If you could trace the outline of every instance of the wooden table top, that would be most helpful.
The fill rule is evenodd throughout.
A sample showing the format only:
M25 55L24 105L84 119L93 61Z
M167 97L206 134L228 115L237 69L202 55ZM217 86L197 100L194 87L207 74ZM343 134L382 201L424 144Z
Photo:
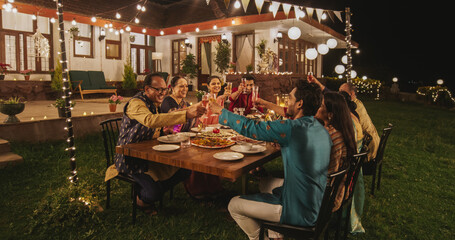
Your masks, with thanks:
M212 156L217 152L232 151L229 147L221 149L209 149L193 146L175 151L171 152L162 152L153 150L152 147L161 143L157 140L150 140L137 143L133 143L116 147L116 153L122 154L126 156L134 157L182 168L210 174L230 179L235 180L251 170L275 158L280 156L280 151L267 142L267 150L261 153L253 154L245 154L243 159L236 161L224 161L216 159Z

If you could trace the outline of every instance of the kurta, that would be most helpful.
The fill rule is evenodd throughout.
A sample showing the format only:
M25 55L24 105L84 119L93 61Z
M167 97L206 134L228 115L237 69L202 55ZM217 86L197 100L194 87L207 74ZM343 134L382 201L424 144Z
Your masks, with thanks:
M258 140L262 140L272 142L280 143L284 170L284 181L283 186L273 190L273 194L262 193L258 194L241 196L242 198L274 204L278 204L282 205L282 211L280 222L283 223L301 226L315 226L327 182L327 174L332 143L328 132L321 123L312 116L306 116L293 120L282 120L263 122L257 122L235 114L223 109L219 119L220 124L227 125L242 135Z
M372 121L367 112L362 102L357 98L353 101L355 102L357 106L356 111L358 113L360 122L363 132L365 132L372 136L372 140L367 148L371 151L368 153L368 160L371 160L375 158L378 147L379 146L380 138L375 127L372 122Z
M245 94L241 93L236 100L233 100L233 99L229 97L229 99L231 102L229 107L229 111L233 112L234 110L234 108L245 108L244 115L251 113L251 108L253 107L252 94ZM258 107L256 107L258 111L263 112L263 110L262 108L257 106ZM234 92L238 91L238 88L233 88L232 92L234 93Z

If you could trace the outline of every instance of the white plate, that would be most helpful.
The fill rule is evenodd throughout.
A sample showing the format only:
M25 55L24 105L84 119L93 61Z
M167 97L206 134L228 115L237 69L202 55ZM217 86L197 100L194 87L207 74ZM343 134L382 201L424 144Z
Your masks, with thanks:
M191 137L195 137L197 134L198 133L192 132L182 132L185 134Z
M179 149L180 147L181 146L170 144L167 144L163 145L156 145L152 147L154 150L159 151L174 151Z
M264 152L267 148L265 146L259 145L253 145L253 147L249 150L243 150L241 147L241 145L235 145L230 148L233 151L242 153L251 154L259 153Z
M244 156L243 154L235 152L221 152L214 154L213 157L220 160L227 161L234 161L242 159Z
M183 141L183 138L179 136L172 140L168 139L167 136L161 136L157 138L157 140L163 143L179 143Z

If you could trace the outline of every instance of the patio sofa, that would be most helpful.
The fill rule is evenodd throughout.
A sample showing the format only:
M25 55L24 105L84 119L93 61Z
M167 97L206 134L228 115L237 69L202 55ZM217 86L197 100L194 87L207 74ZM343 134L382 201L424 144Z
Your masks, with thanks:
M117 95L117 91L116 87L107 85L105 79L104 73L101 71L91 71L69 70L69 77L73 91L79 91L82 99L84 94L105 93L112 93Z

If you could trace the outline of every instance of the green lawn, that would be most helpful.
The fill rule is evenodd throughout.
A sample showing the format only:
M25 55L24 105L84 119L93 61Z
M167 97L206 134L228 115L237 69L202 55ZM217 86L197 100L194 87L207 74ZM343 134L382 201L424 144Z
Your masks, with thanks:
M167 194L165 205L158 215L151 217L138 212L137 225L131 225L131 206L129 202L130 186L122 182L114 181L112 188L110 209L91 215L89 219L83 219L80 213L63 205L53 205L56 209L48 210L60 216L59 221L47 223L48 215L43 213L44 199L55 199L68 186L69 160L65 150L66 142L49 142L40 144L12 143L12 150L24 157L25 163L0 170L0 239L247 239L226 211L226 201L198 202L188 197L181 184L175 189L174 200L169 201ZM455 239L455 193L453 185L455 179L455 113L447 110L413 104L365 101L367 109L380 134L388 122L393 123L394 127L386 149L381 189L374 197L369 195L371 176L365 176L367 192L363 221L367 233L349 237L353 239ZM88 186L93 197L98 197L103 208L105 202L104 175L105 163L101 137L96 135L76 140L78 172L81 186ZM278 173L282 168L279 158L265 166L268 171ZM239 191L240 184L225 182L226 188L230 191ZM250 182L250 190L255 192L257 182L253 178ZM33 225L38 226L31 232Z

